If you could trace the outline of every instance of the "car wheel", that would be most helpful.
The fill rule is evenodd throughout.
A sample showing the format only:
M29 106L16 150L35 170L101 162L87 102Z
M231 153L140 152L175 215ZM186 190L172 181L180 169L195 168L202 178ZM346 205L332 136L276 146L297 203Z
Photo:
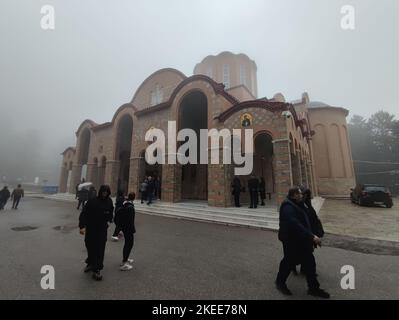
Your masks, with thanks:
M393 206L393 204L389 203L387 205L386 203L386 208L392 208Z

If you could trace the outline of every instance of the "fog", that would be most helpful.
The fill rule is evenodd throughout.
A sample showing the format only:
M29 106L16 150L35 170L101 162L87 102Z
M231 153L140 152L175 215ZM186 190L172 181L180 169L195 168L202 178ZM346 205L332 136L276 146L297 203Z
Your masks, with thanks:
M340 27L341 9L348 1L292 0L243 0L239 1L225 0L147 0L143 1L121 0L62 0L57 1L1 0L0 6L0 175L12 179L20 178L31 182L36 176L57 183L61 159L60 152L76 143L75 131L83 120L90 119L98 123L110 121L118 106L130 101L141 82L157 69L168 67L175 68L191 76L194 66L206 56L224 51L246 54L258 64L258 96L271 96L281 91L288 100L298 99L305 90L312 99L348 108L351 114L359 114L367 117L378 110L383 109L399 116L397 105L399 44L397 39L399 2L395 0L353 0L349 2L356 8L356 30L346 32ZM40 25L42 5L54 5L55 11L55 30L43 30Z

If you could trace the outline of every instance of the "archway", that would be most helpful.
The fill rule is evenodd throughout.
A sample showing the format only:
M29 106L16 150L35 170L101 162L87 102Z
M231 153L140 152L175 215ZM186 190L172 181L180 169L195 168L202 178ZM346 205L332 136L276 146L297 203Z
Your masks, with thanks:
M71 185L72 171L72 167L73 165L71 160L69 163L70 164L65 166L67 166L67 178L66 183L67 187L66 190L70 190Z
M128 193L129 180L130 162L132 142L133 126L133 121L131 115L124 115L119 122L117 132L116 158L119 162L119 172L117 186L117 190L119 190L126 194Z
M208 129L208 105L206 96L201 91L195 91L186 95L181 102L179 110L179 130L186 129L193 129L199 141L200 133L200 129ZM197 146L197 164L190 164L182 165L181 184L181 199L208 200L208 166L205 164L200 164L200 145L198 141Z
M90 142L91 136L90 130L86 127L80 136L80 146L79 150L78 163L82 166L80 174L80 178L79 182L83 177L86 181L87 175L87 168L89 153Z
M274 156L272 139L271 135L265 132L263 132L255 136L254 143L254 166L253 173L260 181L262 177L265 181L265 192L271 195L275 193L275 187L274 164Z

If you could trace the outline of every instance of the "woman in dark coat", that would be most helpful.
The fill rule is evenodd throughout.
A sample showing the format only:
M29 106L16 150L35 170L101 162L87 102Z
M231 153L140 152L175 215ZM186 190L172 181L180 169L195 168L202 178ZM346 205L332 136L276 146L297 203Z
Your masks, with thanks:
M107 238L108 223L112 223L113 213L113 203L110 197L111 192L109 186L102 185L99 190L97 197L89 200L85 206L84 206L79 218L79 223L80 233L85 236L85 244L88 252L87 265L84 271L86 272L93 271L93 279L98 281L102 280L102 276L100 272L103 268L104 255Z
M7 186L5 186L0 192L0 210L3 210L7 202L10 197L10 191L9 191Z

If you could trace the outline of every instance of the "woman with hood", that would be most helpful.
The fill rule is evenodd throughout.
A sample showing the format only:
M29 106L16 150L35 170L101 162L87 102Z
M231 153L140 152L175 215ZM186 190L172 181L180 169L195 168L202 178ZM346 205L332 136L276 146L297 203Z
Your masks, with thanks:
M111 194L110 187L106 185L102 185L99 190L97 197L89 200L85 206L84 206L79 218L79 222L80 234L85 235L85 244L88 252L87 265L84 271L85 272L93 271L93 279L98 281L102 280L102 276L100 272L103 268L104 255L107 238L107 230L110 222L112 222L114 209L112 200L110 197Z

